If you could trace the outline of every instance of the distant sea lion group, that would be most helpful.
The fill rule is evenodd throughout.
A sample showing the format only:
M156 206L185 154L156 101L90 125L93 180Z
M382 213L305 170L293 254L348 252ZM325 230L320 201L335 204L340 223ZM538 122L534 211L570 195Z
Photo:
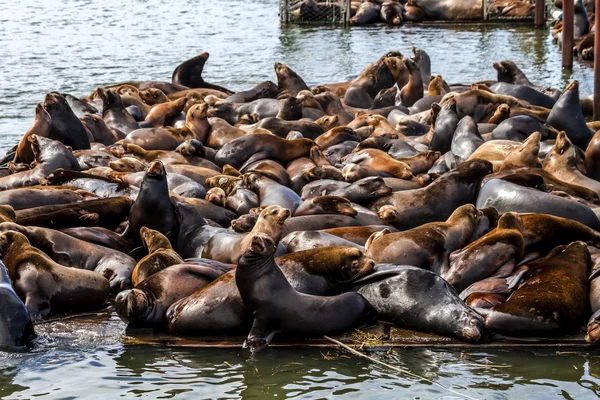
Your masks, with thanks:
M576 80L562 90L536 86L511 60L493 63L498 80L456 84L432 74L431 60L425 51L413 47L411 59L394 50L375 60L351 81L308 86L300 74L281 62L273 65L277 83L267 81L238 93L203 79L208 52L188 60L176 68L171 81L131 81L97 89L87 99L54 92L36 107L35 120L18 145L6 156L0 173L0 347L25 347L34 337L31 320L101 308L111 301L121 319L131 325L184 336L247 335L244 346L255 352L269 345L276 334L309 336L344 332L382 320L415 330L439 334L474 343L493 339L495 333L514 336L561 334L588 325L588 341L600 341L599 286L600 223L599 140L594 123L586 124ZM431 2L414 2L430 12Z

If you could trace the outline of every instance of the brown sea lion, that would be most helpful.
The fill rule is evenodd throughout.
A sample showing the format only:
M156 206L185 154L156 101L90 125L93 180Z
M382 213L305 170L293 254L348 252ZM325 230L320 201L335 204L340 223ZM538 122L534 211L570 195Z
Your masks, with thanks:
M598 130L590 141L586 149L585 154L585 166L586 174L588 177L598 181L600 180L600 130Z
M355 216L358 212L352 206L351 202L346 198L338 196L320 196L312 198L306 200L297 208L293 214L294 217L305 215L328 214L338 214L342 215Z
M55 262L42 251L32 246L26 236L18 232L11 231L0 234L0 252L9 274L15 291L24 302L33 320L45 318L52 312L72 312L80 310L92 310L100 308L108 299L109 291L109 283L106 279L95 272L65 267Z
M55 186L30 186L32 187L5 190L0 192L0 204L10 205L13 209L18 210L49 205L75 203L87 200L96 199L97 197L91 193L83 190L69 187Z
M144 121L150 123L155 127L159 127L169 125L174 117L177 117L182 112L187 101L187 98L183 97L176 100L168 101L163 103L159 103L154 105L146 117Z
M415 102L422 98L423 98L424 93L422 75L419 66L414 61L408 58L404 58L403 62L410 74L410 77L408 82L400 91L401 104L407 107L413 106Z
M123 157L118 160L109 162L109 167L115 171L120 172L140 172L146 169L147 165L143 162L133 157Z
M410 179L412 176L411 168L405 163L394 159L385 152L377 149L367 148L356 153L352 153L346 156L342 160L343 164L351 163L369 168L380 173L379 175L396 177L402 179Z
M513 334L554 333L578 330L589 314L589 284L588 277L591 263L590 254L586 245L581 242L573 242L556 256L527 264L529 270L524 278L525 280L506 302L494 308L486 317L486 328L494 331Z
M132 283L134 287L152 275L172 265L183 263L183 259L178 255L172 247L167 237L157 231L149 229L144 226L140 231L140 235L142 242L148 253L148 254L137 263L132 274Z
M539 164L538 155L540 147L541 133L539 132L534 132L523 142L517 147L510 151L503 162L500 168L500 171L508 169L527 167L535 167Z
M499 219L497 228L472 243L463 249L450 253L450 269L442 274L443 278L455 287L460 292L476 281L486 278L502 268L513 269L523 256L524 250L524 241L522 233L523 225L517 213L508 212Z
M31 164L34 160L34 155L28 138L32 135L36 135L40 137L48 137L50 133L51 121L50 115L41 104L37 104L35 114L35 119L32 125L20 140L16 150L14 161L16 163L22 163Z

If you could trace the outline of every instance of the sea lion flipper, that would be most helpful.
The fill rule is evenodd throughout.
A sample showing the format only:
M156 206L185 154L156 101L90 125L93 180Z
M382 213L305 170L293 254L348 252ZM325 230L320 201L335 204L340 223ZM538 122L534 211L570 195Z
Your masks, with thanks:
M251 329L249 334L247 338L243 344L243 349L248 349L248 347L253 354L267 347L271 343L272 339L277 332L268 328L268 323L261 319L255 318Z

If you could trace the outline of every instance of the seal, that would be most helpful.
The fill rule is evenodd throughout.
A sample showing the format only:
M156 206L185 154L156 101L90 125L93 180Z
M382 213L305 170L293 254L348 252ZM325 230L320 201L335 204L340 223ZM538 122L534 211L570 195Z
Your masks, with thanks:
M293 289L275 262L274 257L277 246L271 238L265 235L255 235L241 258L235 271L235 281L244 304L253 313L254 321L250 332L244 344L244 348L250 348L252 352L256 352L267 346L277 332L292 332L296 334L315 335L346 331L371 321L374 316L372 308L362 296L352 292L330 297L324 297L302 294ZM293 309L293 313L288 310L289 306Z
M72 312L80 310L92 310L100 308L108 299L109 291L109 283L105 278L94 272L72 268L65 267L55 262L42 251L32 246L26 236L18 232L11 231L0 234L0 251L16 293L23 299L33 320L38 320L46 317L52 312Z
M435 120L434 131L433 129L430 145L430 150L438 151L443 154L450 151L454 133L460 120L457 111L456 104L456 100L450 99L441 106L441 109Z
M379 319L412 329L455 337L468 342L478 342L481 336L484 322L482 317L465 305L452 286L436 274L430 271L410 266L380 264L375 267L375 272L354 282L353 290L364 297L376 310Z
M124 237L130 237L134 238L136 242L140 240L139 234L142 227L144 226L157 231L166 236L170 241L177 242L177 221L174 208L170 200L165 168L160 161L154 161L147 169L142 182L139 193L130 210L127 230L123 234ZM155 210L161 210L158 215Z
M22 171L0 178L0 190L4 190L18 188L26 186L34 186L39 184L41 179L47 178L58 169L63 168L75 171L79 171L80 168L77 160L69 149L59 141L35 135L29 135L28 140L35 157L35 167L29 170Z
M0 260L0 349L6 349L21 348L27 346L35 336L35 335L28 309L15 292L12 286L8 273L4 264Z
M470 160L458 166L455 170L445 174L424 188L395 192L372 202L368 207L371 211L378 212L380 217L400 230L410 229L425 223L431 222L444 221L460 206L474 201L482 179L488 174L492 172L492 164L483 160ZM385 206L391 206L392 215L387 216L379 210Z
M456 209L446 222L425 224L415 228L402 232L393 233L386 229L373 234L366 242L366 255L374 260L377 264L384 263L403 265L410 265L420 268L427 269L441 276L449 269L448 258L449 254L464 247L469 241L481 218L481 213L471 204L467 204Z
M132 283L135 287L149 277L158 272L163 270L169 266L183 263L183 259L175 252L166 236L157 231L149 229L144 226L140 231L140 235L143 244L149 253L137 263L132 274Z
M589 307L589 282L588 278L591 264L590 254L586 245L582 242L575 242L570 244L559 254L550 258L527 264L529 270L524 279L525 280L506 302L497 306L487 315L485 324L486 328L494 331L513 334L554 333L576 331L587 319Z
M90 142L87 133L83 124L77 117L69 106L64 96L56 92L51 92L46 95L44 99L44 108L50 117L50 130L47 138L59 141L65 145L70 147L74 150L90 149Z
M286 220L290 215L290 211L280 206L274 205L266 207L262 210L252 231L248 234L238 234L231 231L226 231L218 232L208 240L202 252L202 258L206 258L216 260L225 263L236 264L243 253L249 244L253 236L260 234L268 235L278 242L282 236L282 232L283 226Z
M463 249L453 252L450 256L450 269L442 274L442 277L460 292L475 282L490 276L500 269L512 271L523 256L524 252L523 224L517 213L508 212L499 219L497 228L473 242Z
M31 164L35 159L28 138L32 135L36 135L39 137L50 137L51 119L50 115L41 104L37 104L35 114L35 119L32 125L22 137L17 146L15 156L13 161L16 163L22 163Z
M154 327L159 328L166 327L166 311L174 303L191 295L198 290L206 286L224 273L231 270L231 266L223 264L215 266L216 262L206 263L196 261L192 263L173 265L160 271L145 279L133 289L127 290L118 294L115 299L115 308L119 317L125 322L132 326L141 327Z

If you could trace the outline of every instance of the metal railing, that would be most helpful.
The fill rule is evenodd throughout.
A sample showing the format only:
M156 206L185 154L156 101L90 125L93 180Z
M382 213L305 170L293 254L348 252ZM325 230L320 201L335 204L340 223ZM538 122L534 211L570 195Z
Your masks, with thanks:
M350 18L350 0L280 0L279 4L280 8L280 18L282 23L338 23L343 24L347 23Z

